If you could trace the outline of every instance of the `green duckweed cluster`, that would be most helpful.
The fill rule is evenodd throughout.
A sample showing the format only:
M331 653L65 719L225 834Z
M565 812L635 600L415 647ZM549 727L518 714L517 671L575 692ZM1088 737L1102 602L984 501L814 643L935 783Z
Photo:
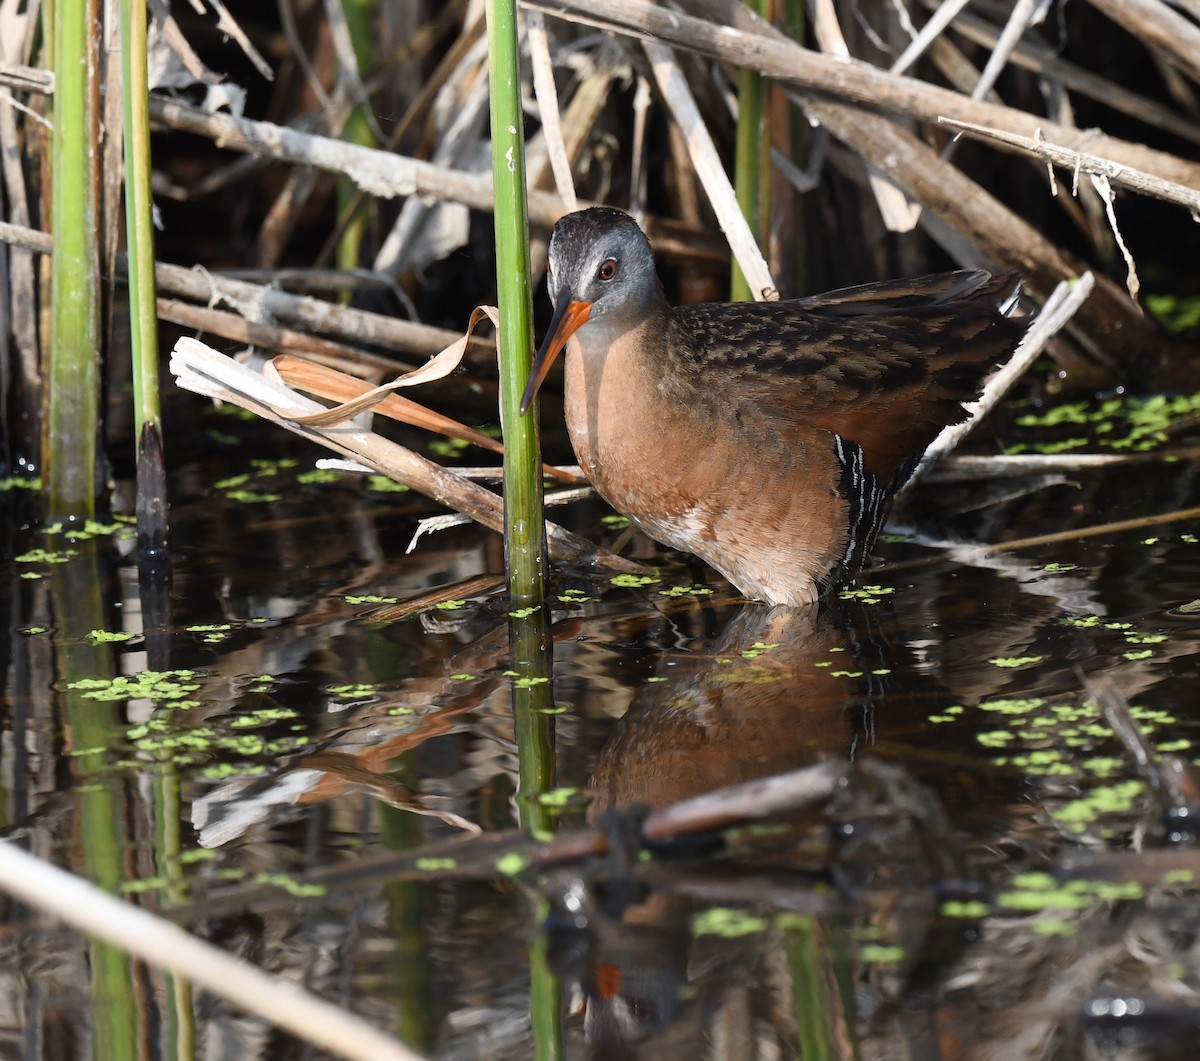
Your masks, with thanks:
M1040 437L1048 432L1060 436L1019 442L1005 448L1008 454L1033 453L1049 454L1079 449L1092 445L1116 452L1138 452L1152 450L1166 442L1170 428L1178 422L1196 416L1200 411L1200 393L1187 396L1154 395L1146 397L1125 395L1101 401L1083 401L1063 404L1039 412L1020 415L1014 421L1017 427L1037 429Z

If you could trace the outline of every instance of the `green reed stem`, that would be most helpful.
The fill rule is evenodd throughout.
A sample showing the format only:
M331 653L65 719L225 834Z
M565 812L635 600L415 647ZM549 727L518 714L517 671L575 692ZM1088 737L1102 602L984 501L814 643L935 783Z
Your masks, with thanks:
M154 244L152 213L150 137L147 59L147 8L140 0L121 0L124 115L125 204L135 416L140 429L149 422L160 422Z
M510 596L515 606L541 603L544 594L546 577L540 448L536 416L520 416L519 406L532 361L533 334L523 126L515 0L487 0L487 17L491 87L490 91L498 299L500 315L500 405L505 447L504 480L506 515L505 547Z
M96 165L99 150L93 100L94 56L101 55L101 42L89 35L95 20L88 0L56 0L52 18L55 82L51 163L51 222L54 244L51 272L52 333L47 370L48 393L42 451L46 497L50 516L85 517L95 513L97 446L99 419L99 255Z
M342 0L342 9L354 51L359 73L369 68L372 62L376 33L377 6L374 0ZM338 242L336 258L339 268L350 270L361 266L362 242L367 229L367 214L360 210L346 225ZM378 147L378 142L366 112L365 104L360 104L350 113L342 138L351 143L371 147ZM337 195L338 217L342 217L358 198L359 187L347 177L338 180Z
M769 214L770 148L770 131L766 106L766 84L762 76L744 68L739 74L739 104L735 162L735 192L743 214L765 254L765 239ZM754 299L754 293L735 260L731 280L731 298L737 302ZM770 0L747 0L749 6L758 14L769 18Z
M137 425L137 510L139 551L156 553L166 548L167 495L162 450L152 194L147 53L147 8L140 0L121 0L122 69L124 102L125 210L127 236L129 305L135 418Z

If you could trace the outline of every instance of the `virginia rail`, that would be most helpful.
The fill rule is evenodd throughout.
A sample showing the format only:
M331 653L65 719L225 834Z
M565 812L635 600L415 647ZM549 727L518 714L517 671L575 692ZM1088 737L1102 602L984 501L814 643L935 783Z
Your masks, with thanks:
M550 242L548 281L555 313L534 363L520 410L525 414L556 355L566 346L565 407L568 431L582 469L605 500L657 541L701 556L748 597L789 606L805 606L865 561L896 492L942 427L966 419L962 403L977 396L982 380L1014 348L1023 328L1008 316L1020 287L1016 275L963 271L865 285L790 301L672 306L666 301L648 240L630 215L601 206L566 215L556 225Z

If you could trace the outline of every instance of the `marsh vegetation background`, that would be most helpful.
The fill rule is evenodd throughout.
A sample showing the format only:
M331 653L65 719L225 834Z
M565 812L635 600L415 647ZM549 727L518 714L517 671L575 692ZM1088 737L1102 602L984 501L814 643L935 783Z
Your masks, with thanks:
M519 14L534 320L546 325L545 243L554 220L576 204L613 203L645 223L672 302L750 298L769 282L783 297L963 265L1021 272L1031 320L1058 286L1091 272L1095 287L999 409L896 511L874 567L817 615L785 616L743 602L719 576L635 534L594 498L554 508L556 564L545 610L507 598L502 537L477 523L426 531L421 521L459 506L500 524L496 347L484 324L455 373L409 394L478 433L470 443L374 415L356 454L371 470L324 464L326 429L272 421L259 399L213 400L176 385L169 354L180 337L199 337L228 358L335 401L410 370L455 341L497 288L487 30L484 4L382 1L230 5L0 0L0 341L4 447L0 504L0 821L4 840L363 1020L333 1034L313 1002L273 1009L248 989L132 957L129 948L75 932L18 887L24 863L4 863L0 1051L27 1058L383 1056L381 1048L441 1057L1186 1057L1197 1025L1195 775L1200 271L1200 26L1194 0L927 3L531 2ZM552 382L541 410L547 459L571 464ZM484 470L447 486L426 462Z

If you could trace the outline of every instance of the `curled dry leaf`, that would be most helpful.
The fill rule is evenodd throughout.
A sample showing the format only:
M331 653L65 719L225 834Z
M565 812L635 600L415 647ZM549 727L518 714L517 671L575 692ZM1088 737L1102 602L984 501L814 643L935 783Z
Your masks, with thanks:
M486 315L495 326L499 315L494 307L482 306L474 310L464 335L420 367L387 384L372 388L361 379L293 355L282 355L273 359L264 370L280 382L301 391L340 403L327 411L291 417L297 423L317 427L333 427L369 409L404 423L451 437L457 437L489 451L502 455L505 449L500 442L467 425L393 392L397 389L435 381L446 377L459 366L476 324ZM546 475L559 481L577 483L580 477L545 463L543 469Z

